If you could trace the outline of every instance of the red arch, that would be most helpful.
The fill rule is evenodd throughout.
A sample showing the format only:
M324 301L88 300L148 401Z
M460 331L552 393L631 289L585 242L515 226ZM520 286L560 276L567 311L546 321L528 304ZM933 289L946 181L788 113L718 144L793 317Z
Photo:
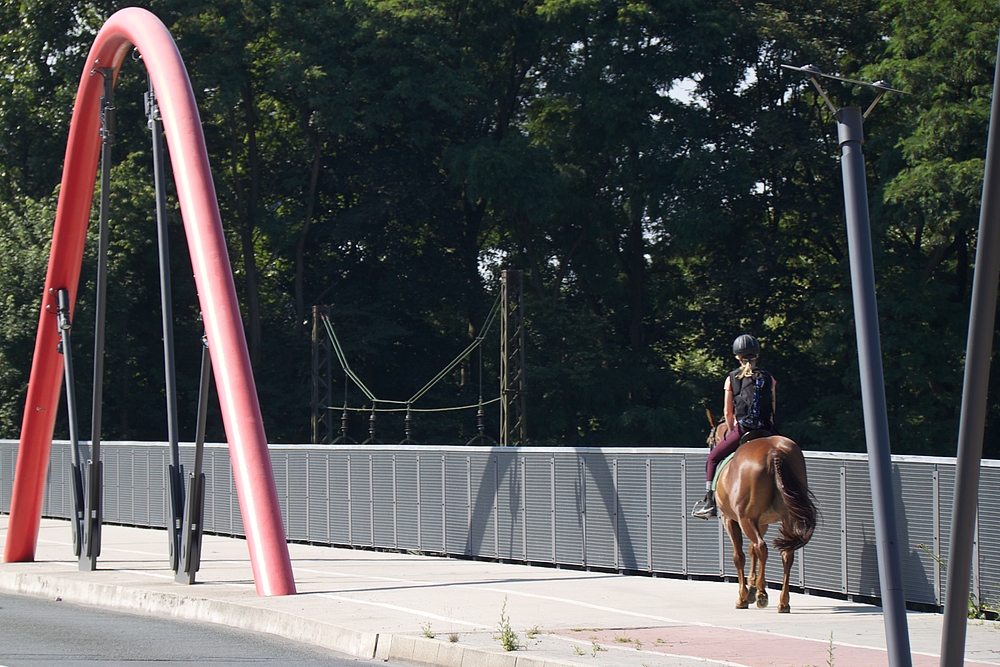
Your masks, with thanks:
M63 370L58 344L55 291L65 287L75 301L100 149L99 102L104 82L96 68L114 68L115 74L133 44L143 56L159 102L206 331L213 358L213 365L257 590L260 595L295 594L295 588L263 426L199 115L184 63L167 28L150 12L135 7L116 12L103 26L92 47L80 82L70 131L21 434L4 556L5 562L34 560L43 495Z

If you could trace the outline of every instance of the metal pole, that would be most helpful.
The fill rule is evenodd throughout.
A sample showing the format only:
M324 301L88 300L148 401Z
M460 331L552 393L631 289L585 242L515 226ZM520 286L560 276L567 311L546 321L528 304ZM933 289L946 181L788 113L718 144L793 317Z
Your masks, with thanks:
M948 667L963 664L964 658L974 536L976 524L980 471L987 405L989 379L1000 269L1000 168L997 164L1000 154L1000 68L996 67L995 73L984 177L971 306L959 433L958 437L956 471L947 575L944 622L942 631L941 666Z
M60 351L63 355L65 384L66 388L67 412L71 449L71 471L74 515L73 526L73 548L75 556L80 557L85 511L84 490L81 463L82 459L79 443L77 406L75 391L75 382L71 351L71 338L70 299L67 289L58 289L57 294L57 312L60 334Z
M87 477L83 542L79 565L81 571L95 571L100 552L102 513L101 503L103 494L100 452L102 414L107 280L107 260L109 237L111 147L114 143L115 111L112 100L114 83L114 68L100 68L99 72L104 78L101 102L101 185L99 227L99 238L96 297L95 332L91 450L87 468Z
M842 154L842 169L852 285L867 448L868 454L879 573L889 663L891 667L907 667L912 664L909 643L892 483L890 446L880 343L864 159L861 148L863 141L863 118L861 108L852 106L840 109L835 115Z
M502 310L500 328L500 408L499 445L503 447L510 446L512 395L510 372L510 332L509 280L510 270L503 270L501 276L501 298Z
M189 476L187 497L180 549L180 565L176 570L175 579L176 583L191 584L195 583L195 575L199 568L203 529L205 478L203 471L203 456L209 392L211 376L211 357L206 336L203 343L196 429L194 469Z
M319 397L320 370L319 349L320 324L319 317L319 306L313 305L312 311L311 352L312 359L311 380L311 444L318 444L320 440L319 427L322 418Z
M173 328L168 229L167 224L162 121L151 80L144 98L148 122L152 137L152 151L154 175L162 323L164 351L164 361L169 458L168 474L170 522L168 532L169 555L172 569L178 572L184 502L183 473L180 461L178 441L177 390Z

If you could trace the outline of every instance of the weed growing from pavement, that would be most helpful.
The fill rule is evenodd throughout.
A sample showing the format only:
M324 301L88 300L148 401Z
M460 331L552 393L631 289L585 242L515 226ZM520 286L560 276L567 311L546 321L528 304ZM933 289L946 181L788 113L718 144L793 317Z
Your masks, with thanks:
M448 641L451 643L457 643L459 639L459 635L456 633L450 633L448 637Z
M992 604L985 600L979 599L974 593L970 591L968 605L968 618L981 620L1000 618L1000 604L994 603ZM921 543L916 546L931 558L943 572L947 572L947 559L933 553L927 545Z
M507 598L505 595L500 614L500 620L498 626L498 634L492 637L500 642L505 651L515 651L521 648L517 634L511 627L509 617L506 613Z
M524 631L527 639L534 639L541 632L538 626L536 625Z
M432 630L431 624L429 621L421 625L422 630L422 634L427 638L431 639L435 638L436 634Z

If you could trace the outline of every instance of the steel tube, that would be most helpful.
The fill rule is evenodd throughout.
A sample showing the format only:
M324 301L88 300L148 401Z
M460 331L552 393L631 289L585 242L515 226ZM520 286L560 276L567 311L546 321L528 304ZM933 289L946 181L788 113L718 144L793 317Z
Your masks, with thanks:
M103 81L103 91L100 102L101 116L101 169L95 313L94 355L90 457L86 467L85 502L85 513L83 525L83 543L79 559L80 571L91 571L97 569L97 559L100 553L100 540L102 521L103 478L100 460L100 448L102 433L103 389L107 291L107 261L109 238L111 148L114 142L114 126L115 110L113 104L115 68L99 68Z
M944 622L942 631L941 666L946 667L963 664L964 658L969 595L978 502L978 493L987 404L992 348L1000 271L1000 170L997 163L1000 152L1000 95L1000 66L995 71L975 264L957 452L956 470L947 574Z
M909 667L912 663L909 643L892 483L892 468L880 342L864 158L861 148L863 141L863 119L860 107L843 107L836 115L840 145L852 289L860 370L863 408L868 456L880 583L889 663L891 667Z
M154 179L161 305L169 459L168 478L170 523L168 527L169 554L172 570L179 571L184 501L183 481L178 444L177 388L175 362L169 244L166 210L166 193L164 167L162 121L151 81L146 96L148 123L151 132Z
M61 288L57 293L58 312L57 312L61 339L60 343L63 356L68 425L71 451L71 470L73 510L73 541L74 555L79 558L83 541L83 523L85 508L83 489L82 464L83 458L80 451L78 427L78 415L75 391L75 378L72 360L70 306L69 292Z
M188 76L169 31L150 11L135 7L118 10L100 30L90 51L80 81L70 129L37 336L26 398L4 555L5 562L26 561L34 559L62 372L61 360L55 346L58 339L53 288L65 287L75 300L91 202L100 141L97 132L100 82L90 74L95 67L109 65L116 69L134 45L142 55L164 111L164 127L199 299L209 341L213 348L213 367L257 592L261 595L295 594L294 580L253 376L200 119Z

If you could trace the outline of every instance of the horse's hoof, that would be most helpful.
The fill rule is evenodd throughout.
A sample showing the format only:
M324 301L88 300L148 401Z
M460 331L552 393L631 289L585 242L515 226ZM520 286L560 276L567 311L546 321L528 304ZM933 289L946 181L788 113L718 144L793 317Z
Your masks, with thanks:
M757 597L757 588L755 587L749 587L748 599L752 599Z
M757 595L756 602L756 606L761 609L767 608L769 602L768 597L766 593L761 593Z
M779 613L790 613L790 605L779 605L778 612Z
M748 609L749 605L749 600L738 600L736 604L736 609Z

